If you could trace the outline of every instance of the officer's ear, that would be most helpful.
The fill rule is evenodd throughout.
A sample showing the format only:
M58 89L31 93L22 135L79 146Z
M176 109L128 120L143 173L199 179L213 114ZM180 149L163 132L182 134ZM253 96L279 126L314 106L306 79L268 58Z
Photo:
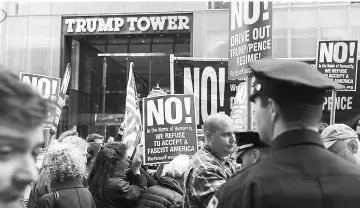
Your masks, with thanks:
M253 149L253 156L252 163L254 164L258 162L260 157L260 151L257 149Z
M276 121L279 117L280 113L280 108L276 101L275 102L272 98L268 98L268 107L270 111L270 116L272 121Z

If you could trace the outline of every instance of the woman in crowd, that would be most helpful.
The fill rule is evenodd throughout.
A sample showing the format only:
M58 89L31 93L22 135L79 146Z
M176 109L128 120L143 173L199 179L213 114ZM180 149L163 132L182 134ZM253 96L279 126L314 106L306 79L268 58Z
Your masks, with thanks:
M90 173L93 167L93 164L97 155L100 150L101 146L101 144L93 142L90 142L87 149L87 156L86 169L86 173L85 177L88 178L88 176Z
M184 183L184 174L188 167L190 160L188 156L184 155L179 155L172 160L169 164L165 165L160 165L157 170L156 175L158 181L158 185L155 185L147 189L144 193L139 199L138 208L173 208L182 207Z
M131 170L134 175L133 181L129 181L126 177L125 172L127 165L127 146L122 143L109 143L101 148L97 156L92 170L88 179L89 189L94 198L97 208L128 208L135 207L137 203L137 200L146 188L147 182L145 177L140 174L141 160L138 156L132 165Z
M86 158L77 148L72 145L59 143L51 148L48 153L47 164L49 177L52 191L49 193L43 196L37 201L36 208L82 208L80 207L96 208L91 193L81 184L81 179L84 175L86 170L85 164Z

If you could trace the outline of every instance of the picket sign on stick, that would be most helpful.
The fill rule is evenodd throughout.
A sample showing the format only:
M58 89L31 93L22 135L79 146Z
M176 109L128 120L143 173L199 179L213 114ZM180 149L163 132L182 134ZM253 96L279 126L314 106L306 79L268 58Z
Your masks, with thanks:
M248 98L247 107L247 120L248 118L247 125L247 130L252 130L252 124L253 126L252 119L252 108L251 103L249 99L249 97L251 94L251 84L252 84L251 80L251 76L248 76L246 81L247 83L247 100Z
M357 79L357 54L358 40L319 40L317 48L316 69L330 79L337 83L344 85L345 88L344 91L356 91ZM336 108L337 104L336 91L332 91L331 109L330 116L330 124L335 124L335 118Z
M335 119L336 105L336 95L337 91L333 90L335 91L332 91L332 102L330 116L330 125L333 125L335 123Z

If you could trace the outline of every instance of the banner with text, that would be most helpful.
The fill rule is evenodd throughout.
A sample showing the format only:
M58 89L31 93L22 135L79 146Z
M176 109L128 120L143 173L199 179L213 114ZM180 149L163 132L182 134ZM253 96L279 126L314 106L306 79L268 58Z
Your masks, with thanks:
M56 108L55 115L54 119L52 123L51 130L54 133L56 133L60 118L61 114L61 109L62 111L63 106L65 106L65 98L69 83L71 75L71 71L70 64L68 64L65 70L59 93L58 99L56 103Z
M356 91L357 75L357 53L358 41L350 40L345 41L318 41L318 48L316 68L322 73L331 79L335 82L343 85L346 87L345 91Z
M236 86L237 91L236 95L234 99L234 103L231 112L230 117L233 119L235 127L235 131L247 131L247 125L248 121L247 114L247 105L248 101L247 90L247 82L243 82ZM254 121L252 123L252 129L255 129L256 125ZM253 117L254 115L254 110L253 112Z
M56 103L59 97L60 85L61 80L60 78L52 77L41 75L29 73L25 73L21 72L20 75L20 80L32 87L35 91L45 99L50 101L49 104L50 102L49 110L47 118L44 122L44 125L43 125L45 129L51 129L53 123L55 118L56 107Z
M178 60L174 63L175 79L174 85L176 94L194 94L195 98L196 122L198 129L202 129L201 124L202 126L205 119L211 114L219 112L224 112L228 115L230 115L236 92L236 86L240 81L232 81L226 79L228 70L227 61L200 61Z
M229 48L228 54L229 68L228 80L242 79L247 76L251 71L248 65L251 62L255 60L267 57L272 56L272 2L248 1L230 1L230 10L229 17L230 15Z
M357 92L353 91L338 91L335 102L336 112L336 123L344 123L350 126L353 126L353 121L360 117L360 97ZM323 116L322 121L329 124L330 118L330 114L332 103L332 95L331 91L327 91L324 98L323 109ZM316 69L316 60L305 61L304 62L309 64ZM357 68L359 65L359 61L357 61ZM359 85L355 88L359 89ZM359 76L359 74L356 75ZM358 85L358 83L355 84Z
M144 154L145 158L145 164L151 164L168 163L176 156L180 154L193 155L197 150L197 141L195 117L194 95L178 95L169 95L147 98L143 98L143 107L145 142Z

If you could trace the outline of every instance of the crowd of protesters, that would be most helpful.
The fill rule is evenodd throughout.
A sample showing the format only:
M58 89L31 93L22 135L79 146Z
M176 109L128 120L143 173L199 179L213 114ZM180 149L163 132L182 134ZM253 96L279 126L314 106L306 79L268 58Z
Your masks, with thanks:
M332 124L320 123L323 97L326 90L341 89L341 85L337 84L315 71L307 64L296 61L267 59L253 62L250 65L256 79L250 101L254 103L256 127L257 131L236 132L232 118L222 113L211 114L205 121L203 128L204 140L197 152L192 156L178 155L170 163L158 165L155 171L150 171L148 166L143 164L142 145L135 147L134 134L124 139L121 131L110 141L105 142L104 136L93 133L82 139L75 131L64 132L47 146L41 167L37 169L35 162L37 153L43 142L42 123L47 114L47 102L19 80L17 76L6 72L0 73L0 136L0 208L79 208L83 207L96 208L163 208L270 207L358 207L360 202L360 157L358 129L358 121L351 127L344 124ZM30 185L31 190L25 204L20 200L25 188ZM141 153L131 157L135 148ZM295 92L303 92L305 96Z

